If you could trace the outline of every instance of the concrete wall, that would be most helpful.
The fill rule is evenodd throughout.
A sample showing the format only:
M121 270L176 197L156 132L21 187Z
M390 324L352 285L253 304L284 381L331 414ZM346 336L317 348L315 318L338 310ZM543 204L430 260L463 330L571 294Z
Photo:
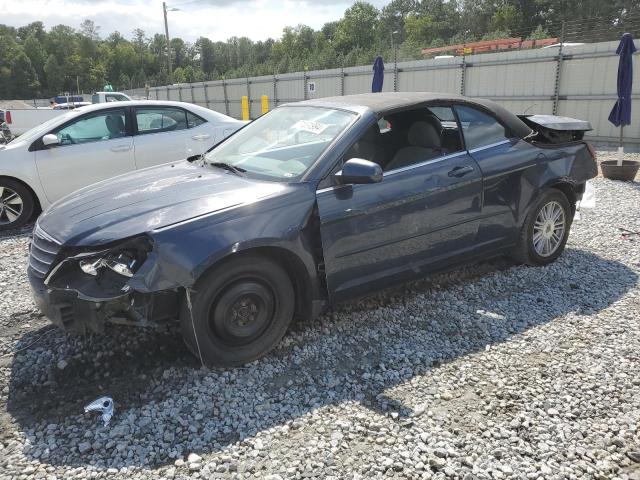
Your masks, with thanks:
M592 139L605 142L617 140L620 131L608 122L607 117L616 99L616 81L618 58L615 53L618 42L605 42L564 48L562 62L557 48L515 51L439 59L418 60L398 63L395 76L393 63L386 63L384 91L428 91L463 94L472 97L488 98L496 101L515 113L552 113L555 105L557 114L589 120L594 129L589 135ZM367 66L293 73L250 78L156 87L150 88L149 99L179 100L198 104L237 118L241 116L241 96L249 95L251 118L260 116L260 95L268 95L270 108L283 103L299 101L305 99L370 92L373 67ZM640 145L640 107L633 109L632 124L625 128L625 142ZM640 82L635 82L632 100L640 100ZM315 84L315 92L310 92L309 83Z

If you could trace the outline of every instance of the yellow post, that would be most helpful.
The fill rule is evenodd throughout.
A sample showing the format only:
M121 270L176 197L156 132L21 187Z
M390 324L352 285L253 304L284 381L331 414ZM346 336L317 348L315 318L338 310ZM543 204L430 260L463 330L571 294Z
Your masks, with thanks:
M268 96L266 95L262 95L261 98L261 113L264 114L268 112L269 110L269 105Z
M242 119L247 122L250 118L249 109L249 105L248 96L242 96L241 103L242 115Z

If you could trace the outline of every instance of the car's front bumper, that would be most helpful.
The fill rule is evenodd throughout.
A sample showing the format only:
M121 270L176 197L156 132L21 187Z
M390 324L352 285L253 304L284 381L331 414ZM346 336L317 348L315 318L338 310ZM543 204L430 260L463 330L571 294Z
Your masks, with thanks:
M96 301L79 298L78 293L70 290L48 287L41 278L28 271L28 276L34 301L41 312L55 325L73 333L101 332L106 322L115 317L126 318L141 325L149 322L177 318L178 314L179 291L166 291L142 294L133 292L115 298Z
M104 320L99 313L105 302L91 302L78 299L76 292L48 288L41 279L35 276L32 272L28 270L28 276L34 301L41 312L54 324L66 330L78 333L85 333L89 331L99 332L104 324Z

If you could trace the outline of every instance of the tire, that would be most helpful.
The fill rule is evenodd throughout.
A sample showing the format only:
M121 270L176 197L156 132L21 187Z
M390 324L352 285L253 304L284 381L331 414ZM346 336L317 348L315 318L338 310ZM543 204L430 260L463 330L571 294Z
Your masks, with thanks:
M293 318L295 303L292 283L287 273L278 263L265 257L252 254L228 261L206 273L185 296L181 306L180 318L183 337L190 351L206 365L228 367L240 366L262 357L275 347L285 334ZM191 312L189 308L189 297L191 301Z
M10 179L0 179L0 231L4 231L20 227L30 220L33 215L35 208L35 200L33 195L25 185L17 181Z
M517 246L512 255L515 260L528 265L537 266L546 265L556 260L563 252L567 241L573 217L573 211L569 202L566 197L561 191L554 189L548 189L541 194L529 212L522 226ZM556 214L560 216L555 222ZM562 231L559 230L562 222Z

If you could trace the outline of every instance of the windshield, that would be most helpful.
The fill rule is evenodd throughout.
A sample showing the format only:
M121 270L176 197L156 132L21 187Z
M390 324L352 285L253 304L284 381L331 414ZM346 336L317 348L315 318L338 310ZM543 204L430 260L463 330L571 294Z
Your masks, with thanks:
M278 108L251 123L205 156L205 161L211 164L228 164L244 172L268 179L279 179L290 181L303 175L319 157L324 150L355 118L355 114L326 108L301 106L289 106Z
M11 142L20 142L24 141L28 142L32 141L54 127L74 117L79 115L84 112L77 110L71 110L66 113L60 114L36 126L16 138Z

